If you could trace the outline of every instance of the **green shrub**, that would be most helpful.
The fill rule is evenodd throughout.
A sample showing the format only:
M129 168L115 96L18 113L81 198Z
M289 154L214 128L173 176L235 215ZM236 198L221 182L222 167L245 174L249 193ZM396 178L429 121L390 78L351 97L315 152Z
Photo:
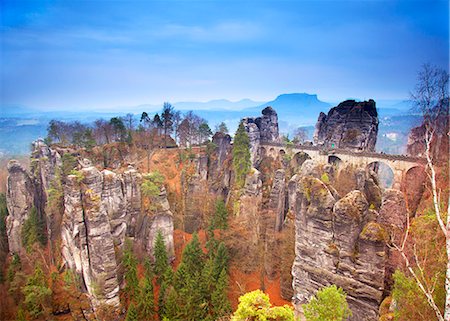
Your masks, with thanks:
M239 304L237 309L232 317L231 321L244 321L248 320L261 321L294 321L294 313L292 308L286 305L282 307L272 307L268 296L260 290L256 290L245 294L239 298Z
M340 321L345 320L352 315L351 311L346 300L346 293L340 288L336 287L336 285L332 285L322 289L317 292L316 296L312 298L308 304L303 305L304 314L307 321Z
M327 173L323 173L321 176L321 178L322 182L326 184L330 183L330 181L329 177Z

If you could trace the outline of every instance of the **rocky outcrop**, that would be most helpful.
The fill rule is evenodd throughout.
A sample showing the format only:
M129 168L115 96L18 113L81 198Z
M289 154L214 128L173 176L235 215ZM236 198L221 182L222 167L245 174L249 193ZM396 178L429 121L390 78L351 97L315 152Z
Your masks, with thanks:
M103 304L116 307L120 306L119 293L119 285L117 275L117 265L113 235L106 206L108 202L102 200L104 176L86 160L84 167L79 171L79 175L68 175L65 190L65 210L63 220L62 236L63 256L68 266L80 274L92 301L94 309ZM112 181L111 175L106 173Z
M279 142L279 136L278 117L276 111L270 106L263 109L261 117L248 117L243 119L242 121L245 128L249 137L250 143L250 147L251 161L254 167L257 166L260 160L259 148L261 141L272 142Z
M250 172L247 176L245 181L244 192L239 201L240 207L238 216L242 218L242 223L246 226L251 227L250 234L251 243L255 245L257 244L260 229L258 224L261 211L262 203L262 182L261 173L253 167Z
M136 228L135 239L143 244L147 252L151 256L153 256L155 237L159 231L161 233L165 242L169 259L173 260L174 256L174 247L173 232L174 228L173 223L173 217L167 197L166 188L161 187L159 195L151 200L154 205L154 209L152 215L142 214L144 216L138 221L142 222Z
M374 221L369 209L369 205L364 195L361 191L356 190L349 193L339 200L335 198L327 186L318 179L310 176L300 178L296 176L289 183L289 208L295 212L295 260L292 268L294 295L293 301L297 311L301 313L301 304L307 303L311 297L320 289L331 284L335 284L343 289L348 294L347 299L353 314L352 320L377 320L378 314L378 308L382 298L384 285L386 253L385 237L386 233L380 224Z
M375 101L371 100L362 102L357 102L353 100L348 100L341 103L336 107L332 108L327 115L321 112L317 122L314 137L314 143L329 148L343 148L352 149L358 151L375 151L375 146L377 138L378 126L378 116Z
M269 217L271 217L274 224L275 225L268 227L275 231L280 232L285 218L286 210L285 212L286 204L286 192L285 171L284 169L280 169L275 172L275 174L269 198L268 205Z
M7 192L6 196L8 212L9 214L6 219L6 224L9 248L10 253L19 253L22 248L22 238L21 234L22 226L25 221L29 216L31 210L34 205L35 190L34 185L27 171L15 160L11 160L7 166L8 173L7 184Z
M403 238L403 234L406 228L408 212L407 210L405 198L402 192L394 189L388 189L383 192L382 199L382 204L376 221L384 228L389 236L391 242L393 242L398 245L402 243ZM403 263L402 259L398 251L391 247L387 253L387 259L385 269L385 292L391 290L393 283L392 276L399 265Z
M122 174L124 190L123 190L126 202L125 209L126 213L127 231L127 236L134 236L138 218L141 212L141 191L142 175L131 165L129 165L127 170Z
M125 238L127 227L127 220L126 201L124 191L124 185L120 175L108 170L104 170L101 172L102 178L101 201L106 212L110 226L112 237L113 235L114 244L120 247L123 245Z
M215 150L209 155L208 170L208 182L211 192L222 197L225 201L228 197L231 184L231 154L232 148L230 135L219 132L217 132L212 139L213 146L215 146Z
M174 256L173 235L173 218L167 198L166 190L163 186L159 195L152 200L152 204L155 209L149 214L141 209L141 188L142 176L131 165L122 175L108 170L99 171L86 159L81 169L74 175L69 175L64 186L64 212L61 229L62 247L62 255L68 267L74 270L79 274L95 308L102 304L119 307L119 284L117 272L119 262L116 259L116 252L121 249L126 236L134 238L135 242L140 243L150 256L153 255L153 244L158 231L162 232L171 260Z
M447 104L447 113L437 117L432 126L434 131L432 140L430 146L430 154L435 161L443 161L448 160L449 150L449 138L448 134L449 130L449 126L448 103ZM422 125L412 128L408 136L407 149L407 154L411 156L420 156L425 157L425 150L426 144L425 140L426 136L426 128L425 124L420 124Z

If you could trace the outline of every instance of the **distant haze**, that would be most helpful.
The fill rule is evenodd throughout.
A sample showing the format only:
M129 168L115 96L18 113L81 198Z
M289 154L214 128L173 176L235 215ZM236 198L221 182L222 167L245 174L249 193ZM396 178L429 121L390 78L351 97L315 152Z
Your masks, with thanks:
M448 69L448 1L215 1L57 1L44 0L40 1L0 1L1 83L0 106L28 106L42 111L57 110L117 111L128 106L158 105L165 101L175 102L208 101L222 97L235 102L245 98L260 102L270 101L280 93L293 92L317 93L322 101L338 102L349 97L384 99L407 99L409 91L414 87L417 69L426 61ZM217 107L228 109L227 102L217 101ZM180 108L190 108L180 103ZM241 101L242 107L249 102Z

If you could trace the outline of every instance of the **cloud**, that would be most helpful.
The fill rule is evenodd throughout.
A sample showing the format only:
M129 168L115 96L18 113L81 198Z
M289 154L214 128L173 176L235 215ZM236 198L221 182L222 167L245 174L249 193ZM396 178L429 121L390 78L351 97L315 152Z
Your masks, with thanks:
M254 23L237 21L225 21L208 26L173 24L167 24L158 29L153 32L153 36L161 38L181 38L185 39L187 38L192 41L209 42L239 42L251 40L254 40L263 34L262 27Z

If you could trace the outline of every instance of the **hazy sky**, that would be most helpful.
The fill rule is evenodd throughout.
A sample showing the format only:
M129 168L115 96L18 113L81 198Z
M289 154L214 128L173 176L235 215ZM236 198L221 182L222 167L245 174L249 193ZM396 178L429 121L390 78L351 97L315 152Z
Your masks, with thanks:
M383 99L405 99L414 85L416 72L422 63L429 62L448 69L449 50L449 1L279 1L219 1L32 1L28 2L1 0L1 58L1 105L18 104L48 109L101 109L120 106L128 106L166 101L203 101L219 98L234 100L249 98L260 101L271 100L280 93L300 92L317 93L322 100L334 101L351 97Z

